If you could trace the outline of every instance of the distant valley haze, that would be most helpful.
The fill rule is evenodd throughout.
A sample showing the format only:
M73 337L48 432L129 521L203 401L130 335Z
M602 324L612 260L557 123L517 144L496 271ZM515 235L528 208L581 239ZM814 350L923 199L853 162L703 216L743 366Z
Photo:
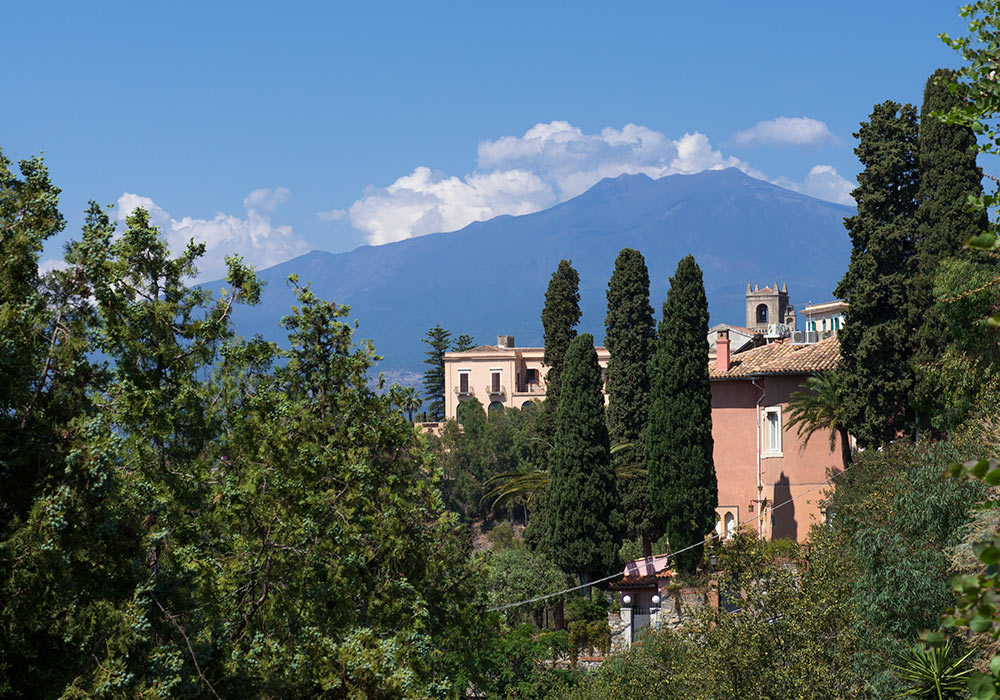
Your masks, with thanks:
M542 345L540 317L546 286L560 259L570 259L580 275L582 319L578 331L593 333L598 343L603 339L607 284L620 248L636 248L645 256L651 279L651 302L659 319L670 276L680 258L693 253L703 271L712 322L743 323L746 284L787 284L791 302L800 310L806 303L828 301L849 260L850 243L842 221L854 208L797 193L749 176L734 167L652 179L645 175L623 175L603 180L580 195L543 211L519 216L501 216L447 233L429 234L376 246L365 245L346 253L311 252L257 272L266 285L260 306L239 309L235 317L238 332L246 336L258 333L279 343L286 340L279 323L294 301L285 279L294 273L319 296L351 307L350 317L359 321L358 336L372 339L382 360L378 366L391 380L413 383L422 369L425 347L421 341L427 329L439 323L454 334L471 334L478 343L494 344L497 334L513 334L518 346ZM222 282L208 282L207 288L218 289Z

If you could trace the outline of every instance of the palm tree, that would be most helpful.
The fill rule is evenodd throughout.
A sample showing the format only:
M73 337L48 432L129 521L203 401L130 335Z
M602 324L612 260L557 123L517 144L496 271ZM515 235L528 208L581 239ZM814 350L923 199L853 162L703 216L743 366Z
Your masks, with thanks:
M400 408L406 412L409 420L412 424L414 411L418 410L423 404L423 400L420 396L416 387L409 386L404 388L401 394L401 399Z
M400 410L407 413L409 422L413 423L413 413L423 404L423 400L415 387L409 386L405 387L397 384L390 385L389 392L392 403Z
M809 377L804 384L805 391L797 391L791 394L787 411L789 417L788 427L797 427L797 433L805 445L813 434L822 430L829 430L830 448L833 452L838 435L840 439L841 453L844 470L852 463L851 447L848 432L843 423L843 392L839 378L835 372L829 371Z
M485 485L493 487L483 496L482 501L492 499L492 508L511 502L522 500L527 503L539 490L548 486L549 471L541 468L529 471L513 471L497 474L488 479ZM645 474L645 469L641 466L641 462L629 461L622 461L615 464L615 473L618 478L624 480L634 479ZM621 443L611 448L611 455L634 447L635 443Z

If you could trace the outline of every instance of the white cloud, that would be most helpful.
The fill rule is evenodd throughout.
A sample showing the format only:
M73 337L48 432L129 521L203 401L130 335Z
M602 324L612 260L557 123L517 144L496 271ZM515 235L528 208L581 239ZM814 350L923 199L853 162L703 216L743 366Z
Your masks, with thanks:
M326 211L317 212L317 216L321 221L331 222L339 220L347 214L346 210L334 208Z
M44 275L52 271L65 269L69 266L64 259L47 259L38 264L38 275Z
M189 217L174 219L150 198L126 192L118 200L118 220L123 221L135 208L142 207L149 211L151 222L160 227L172 251L177 254L192 239L206 244L206 254L198 262L198 281L217 279L225 275L225 256L236 253L243 256L245 262L258 268L265 268L306 252L310 249L305 240L294 234L290 226L273 226L267 214L289 199L290 191L281 187L274 189L256 189L243 200L245 218L218 212L212 219L200 219Z
M834 137L824 122L806 117L781 117L759 122L748 129L736 132L732 139L735 143L742 146L763 145L802 146L814 146L833 141Z
M557 201L551 187L535 174L516 169L469 175L463 179L448 177L419 166L409 175L400 178L387 188L370 190L364 198L355 202L348 211L354 227L366 233L369 243L376 245L430 233L456 230L474 221L486 220L502 214L527 214L550 206Z
M774 180L773 183L785 188L821 199L851 206L856 206L851 193L856 186L854 182L842 177L834 166L819 164L812 167L804 181L797 182L785 177L780 177Z
M609 127L591 135L563 120L533 125L523 136L508 136L478 144L478 171L461 178L438 173L422 166L385 188L372 188L348 209L352 225L366 234L369 243L380 244L434 232L457 230L474 221L485 220L499 215L532 213L582 193L602 179L627 174L645 174L655 179L672 174L736 167L755 177L763 176L744 162L713 149L707 137L695 131L675 140L646 127L629 123L620 130Z

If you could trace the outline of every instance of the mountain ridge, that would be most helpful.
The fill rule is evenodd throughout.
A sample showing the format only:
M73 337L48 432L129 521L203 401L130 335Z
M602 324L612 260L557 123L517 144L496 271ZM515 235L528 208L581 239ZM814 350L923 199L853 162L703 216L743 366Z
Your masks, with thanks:
M518 345L541 345L540 315L548 280L561 258L571 259L581 276L581 332L592 332L599 343L603 337L605 292L618 250L628 246L642 251L650 268L651 300L658 318L670 275L681 257L691 252L702 267L713 321L743 323L745 283L787 282L792 303L799 309L809 301L828 301L849 260L850 244L841 220L855 210L781 188L730 169L652 179L643 174L604 179L576 197L539 212L517 216L504 215L451 232L429 234L379 246L363 245L342 254L317 250L257 272L266 285L260 306L239 309L235 317L238 331L247 336L256 333L280 342L285 339L277 323L294 301L284 279L294 272L321 297L352 306L351 317L358 320L360 336L371 338L382 359L380 370L420 372L425 346L420 342L427 329L439 323L456 334L468 333L482 343L491 343L497 334L514 334Z

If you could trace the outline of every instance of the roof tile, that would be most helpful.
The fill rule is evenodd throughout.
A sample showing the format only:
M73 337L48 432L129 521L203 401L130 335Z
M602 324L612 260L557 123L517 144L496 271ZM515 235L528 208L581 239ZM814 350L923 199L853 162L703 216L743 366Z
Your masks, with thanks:
M758 374L808 374L835 369L840 359L839 344L835 335L818 342L809 344L772 343L732 355L729 370L724 373L716 369L716 358L709 361L709 374L711 379L737 379Z

